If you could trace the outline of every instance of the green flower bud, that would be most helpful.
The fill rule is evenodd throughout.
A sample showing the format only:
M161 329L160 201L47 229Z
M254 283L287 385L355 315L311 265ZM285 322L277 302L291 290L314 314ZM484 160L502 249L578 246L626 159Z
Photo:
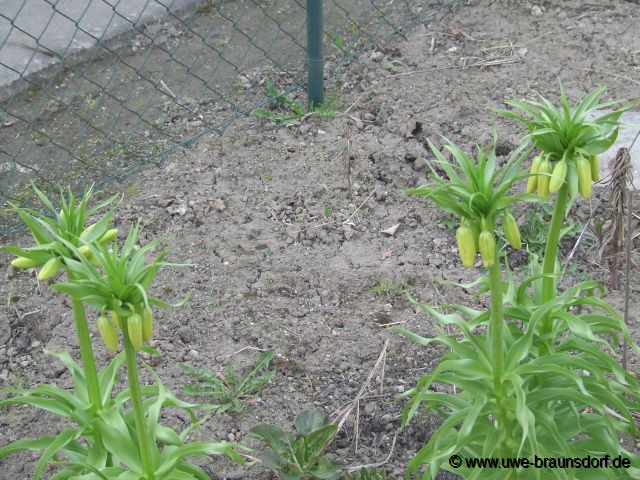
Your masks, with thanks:
M61 266L62 265L60 261L57 257L53 257L46 262L43 266L38 275L38 279L42 281L46 281L52 279L58 272Z
M557 162L553 170L551 178L549 182L549 193L555 193L560 190L565 181L566 175L567 175L568 165L564 159Z
M18 257L12 261L11 265L16 268L32 268L41 264L42 262L24 257Z
M480 233L479 240L479 248L484 266L488 268L493 267L495 260L495 256L496 244L494 235L490 231L484 230Z
M578 157L576 160L576 165L578 173L578 190L583 198L589 198L591 193L592 186L591 167L588 160L583 157Z
M539 168L543 160L540 154L533 159L527 183L527 193L531 194L535 191L537 187L538 175Z
M118 234L118 230L117 228L113 228L108 230L100 237L99 242L103 244L104 244L108 243L112 241L116 238Z
M456 239L460 258L463 264L466 268L470 268L474 265L477 249L475 237L472 230L469 226L463 224L456 230Z
M506 238L510 245L515 249L519 249L522 247L521 238L518 226L516 221L512 214L506 209L502 218L502 228Z
M133 314L127 318L127 331L132 345L137 352L142 346L143 342L142 325L142 320L139 314Z
M84 229L80 236L80 239L85 240L96 226L96 223L94 223Z
M83 245L78 248L79 253L80 253L86 258L89 260L91 259L92 255L92 251L89 245Z
M153 317L151 308L145 305L141 313L142 321L142 337L145 342L151 340L153 333Z
M117 352L119 345L118 336L116 331L115 326L112 320L105 316L100 316L97 321L98 330L103 341L107 347L111 352Z
M550 161L546 157L540 165L538 172L540 175L538 176L537 185L538 193L543 196L549 196L549 191L550 175L553 171L553 167Z

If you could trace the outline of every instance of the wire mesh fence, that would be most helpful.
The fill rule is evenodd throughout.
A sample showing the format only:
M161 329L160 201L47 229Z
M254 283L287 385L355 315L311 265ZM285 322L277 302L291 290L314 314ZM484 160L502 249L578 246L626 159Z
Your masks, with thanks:
M149 162L159 163L166 154L181 146L187 146L208 132L222 133L235 120L272 101L266 85L276 85L278 89L291 90L305 86L306 0L165 0L4 0L0 12L0 204L31 204L30 182L51 193L64 184L78 190L91 183L101 185L123 177ZM435 21L457 3L453 0L324 0L324 43L328 74L372 46L380 48L393 36L403 36L416 25ZM0 236L7 238L17 232L18 226L4 208L0 214Z

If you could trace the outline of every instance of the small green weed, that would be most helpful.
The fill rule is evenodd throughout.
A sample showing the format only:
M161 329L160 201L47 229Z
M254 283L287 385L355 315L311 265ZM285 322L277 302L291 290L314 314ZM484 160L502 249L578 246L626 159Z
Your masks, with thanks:
M274 425L259 425L248 431L251 435L263 441L268 447L257 455L265 467L276 471L279 477L291 480L302 480L321 479L334 480L340 477L341 469L338 464L327 459L324 452L337 433L337 426L331 423L329 417L323 410L315 409L301 412L295 419L296 435L291 434Z
M324 151L320 151L315 154L315 159L320 162L328 161L329 159L329 153Z
M394 297L403 296L411 291L410 287L404 284L395 283L389 280L381 280L371 287L369 290L379 295L385 295L389 297Z
M256 116L271 121L281 123L291 121L298 121L307 115L311 114L319 118L333 118L336 114L336 105L339 95L337 92L327 96L323 105L317 108L307 107L290 96L287 92L281 90L271 81L267 81L266 90L267 95L273 99L272 109L257 109L255 112Z
M223 413L229 411L238 413L244 410L246 400L252 398L256 392L266 385L275 374L276 370L268 370L270 363L275 355L275 350L268 350L262 354L256 363L248 370L241 374L237 373L230 361L227 366L225 375L217 375L204 368L197 369L183 364L179 365L182 370L197 382L186 385L183 390L187 395L211 397L216 403L216 413Z
M535 203L525 217L528 218L521 229L522 241L526 244L529 251L538 255L542 255L546 244L548 226L551 219L553 205L541 203ZM560 239L574 239L579 235L583 228L583 224L578 222L571 222L567 219L567 224L562 230L560 234Z
M347 473L339 478L342 480L386 480L387 478L386 472L384 470L376 469L371 470L366 468L361 468L360 470L351 473Z
M459 222L451 217L447 216L444 216L440 218L440 222L449 230L454 230L458 227L459 223Z
M351 48L347 44L344 37L337 33L333 33L329 32L330 33L325 33L325 38L329 39L332 46L343 53L343 54L347 55L351 52Z
M578 270L579 265L577 261L574 260L567 266L566 270L567 274L578 282L584 282L590 279L589 274L587 270Z
M131 184L124 189L123 192L126 196L133 196L138 195L140 191L139 186L135 184Z

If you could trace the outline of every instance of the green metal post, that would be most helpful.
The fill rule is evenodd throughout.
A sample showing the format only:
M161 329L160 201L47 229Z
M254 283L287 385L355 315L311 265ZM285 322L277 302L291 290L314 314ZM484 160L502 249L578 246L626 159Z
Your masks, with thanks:
M317 107L323 104L324 98L324 61L322 47L323 23L323 0L307 0L307 58L308 80L308 95L310 107Z

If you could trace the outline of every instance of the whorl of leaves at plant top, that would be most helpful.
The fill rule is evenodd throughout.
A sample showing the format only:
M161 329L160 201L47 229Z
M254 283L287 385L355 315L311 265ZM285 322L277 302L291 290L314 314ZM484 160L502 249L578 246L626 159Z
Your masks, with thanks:
M132 227L121 246L117 241L110 249L103 245L94 243L89 246L91 253L88 257L79 253L72 243L63 242L75 255L76 259L67 259L67 264L79 277L72 282L65 282L53 285L53 289L67 294L74 298L85 302L98 310L111 310L121 317L127 317L135 313L134 307L140 304L164 307L176 306L148 294L147 290L153 281L159 268L163 266L177 266L175 264L162 261L167 254L163 250L150 262L146 263L146 255L158 246L158 240L154 240L140 247L138 241L141 230L139 226ZM184 304L186 298L176 305ZM94 259L93 264L88 258Z
M93 224L86 226L87 220L100 213L115 202L116 196L112 197L92 207L88 207L93 194L92 186L85 190L79 201L70 189L61 190L59 208L56 208L48 197L33 184L33 190L45 209L53 213L51 217L33 209L21 207L9 203L12 209L20 218L29 230L35 242L32 246L23 248L14 246L3 246L4 249L18 256L13 263L17 268L22 268L19 264L20 259L26 259L32 262L31 266L41 265L53 259L57 259L62 267L65 258L72 258L79 253L77 249L85 247L89 243L106 239L113 240L116 230L111 228L114 214L114 210L110 210L100 216ZM76 251L70 251L69 246L75 247Z
M598 102L607 88L601 87L587 94L571 108L561 84L560 109L538 93L540 101L524 100L507 100L505 103L521 111L522 115L502 108L495 110L503 116L517 120L528 128L531 141L541 150L556 160L573 158L577 154L592 156L597 155L609 149L616 140L619 130L619 121L622 114L634 105L628 104L604 114L593 120L587 120L588 115L597 110L605 110L621 104L621 101Z
M512 153L504 166L497 168L495 147L488 149L478 147L475 158L466 153L457 145L446 138L445 149L451 154L453 161L448 160L430 141L429 146L436 158L435 163L436 167L444 171L446 179L439 174L434 166L430 164L432 182L419 187L407 190L408 195L427 197L443 209L459 217L478 222L486 218L492 226L497 215L516 201L538 197L530 195L510 195L509 191L513 183L526 177L520 168L531 150L527 144L523 144Z

